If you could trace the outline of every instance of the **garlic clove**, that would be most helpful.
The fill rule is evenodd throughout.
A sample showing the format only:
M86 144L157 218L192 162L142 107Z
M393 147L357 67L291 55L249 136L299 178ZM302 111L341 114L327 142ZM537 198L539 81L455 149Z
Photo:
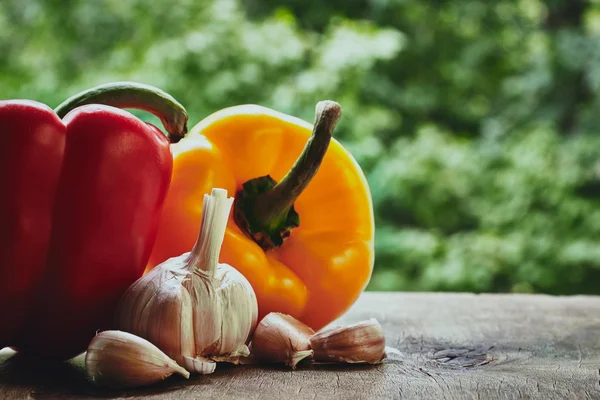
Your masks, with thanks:
M274 363L283 363L295 369L299 362L308 357L312 356L313 352L310 347L310 337L314 334L314 330L291 316L286 314L272 312L263 318L255 330L252 342L252 353L259 360Z
M126 332L113 330L111 331L104 331L96 335L89 344L85 358L86 371L90 380L99 385L114 388L130 388L152 384L165 379L175 373L182 375L187 379L191 374L166 355L156 346L144 339Z
M212 358L223 356L229 356L234 360L239 356L247 356L249 352L246 345L257 324L258 314L258 305L255 293L248 280L238 271L227 264L219 263L215 275L216 292L219 298L221 313L220 339L218 343L218 347L209 353L202 354L207 357L210 353Z
M364 363L375 364L379 363L386 358L385 347L385 337L381 326L376 319L372 319L350 325L323 329L311 337L310 342L311 347L314 352L314 357L315 361L331 362L354 363Z

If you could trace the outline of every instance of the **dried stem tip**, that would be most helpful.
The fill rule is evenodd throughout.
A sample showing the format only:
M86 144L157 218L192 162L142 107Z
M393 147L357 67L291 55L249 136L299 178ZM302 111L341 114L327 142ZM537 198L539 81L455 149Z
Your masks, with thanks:
M315 361L330 362L355 363L364 363L375 364L379 363L386 357L385 352L385 339L382 328L376 319L372 319L350 325L323 329L310 338L310 345L314 352L314 357Z
M310 338L315 332L309 327L296 319L286 314L276 313L272 312L265 316L256 328L252 343L252 353L259 360L274 363L283 363L295 369L297 364L302 360L311 356L313 352L310 348Z
M180 366L151 343L144 339L126 332L113 330L101 332L93 338L89 345L85 359L86 371L91 381L99 385L114 388L130 388L147 385L163 380L176 373L188 378L190 373Z

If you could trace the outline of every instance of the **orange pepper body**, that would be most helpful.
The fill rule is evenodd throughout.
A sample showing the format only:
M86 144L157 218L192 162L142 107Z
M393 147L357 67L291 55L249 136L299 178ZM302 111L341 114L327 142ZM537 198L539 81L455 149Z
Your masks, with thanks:
M300 226L294 229L282 246L265 251L241 230L230 215L219 261L234 266L249 280L257 295L260 319L271 311L290 314L315 329L319 329L343 314L355 301L365 288L371 276L374 260L374 217L368 184L359 166L347 150L336 140L332 139L318 172L293 204L300 217ZM190 251L196 241L200 224L203 196L215 187L227 189L232 195L241 190L243 183L257 177L268 175L279 182L292 166L311 135L312 125L299 119L260 106L244 105L218 111L197 124L182 141L172 146L174 165L172 180L163 211L158 234L147 270L170 258Z

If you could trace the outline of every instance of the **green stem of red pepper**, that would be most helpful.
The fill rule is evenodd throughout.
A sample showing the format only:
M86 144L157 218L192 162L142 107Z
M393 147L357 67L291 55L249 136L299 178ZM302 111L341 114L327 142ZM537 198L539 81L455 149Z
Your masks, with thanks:
M101 104L113 106L119 108L130 108L143 110L151 113L159 118L168 134L171 143L175 143L185 136L187 129L188 115L184 107L171 96L158 88L152 86L134 82L114 82L89 89L71 97L58 106L55 111L61 119L70 111L85 104Z
M341 117L341 107L338 103L331 101L322 101L317 104L315 120L312 134L299 157L291 169L278 184L269 176L260 177L244 183L243 188L237 195L234 216L237 224L265 250L280 246L293 228L299 226L299 217L293 206L296 200L310 182L319 169L329 145L334 127Z

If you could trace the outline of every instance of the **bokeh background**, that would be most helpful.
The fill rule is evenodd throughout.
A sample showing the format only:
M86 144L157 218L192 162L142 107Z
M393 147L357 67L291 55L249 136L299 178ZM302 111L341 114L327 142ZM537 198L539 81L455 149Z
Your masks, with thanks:
M344 107L344 116L335 135L354 155L366 173L372 190L377 221L375 272L368 290L581 293L600 293L600 23L600 0L327 0L285 0L277 2L253 0L95 0L0 0L0 99L31 98L55 106L74 93L92 86L114 80L136 80L166 89L188 108L192 124L220 108L245 103L256 103L312 121L315 102L326 98L338 100Z

